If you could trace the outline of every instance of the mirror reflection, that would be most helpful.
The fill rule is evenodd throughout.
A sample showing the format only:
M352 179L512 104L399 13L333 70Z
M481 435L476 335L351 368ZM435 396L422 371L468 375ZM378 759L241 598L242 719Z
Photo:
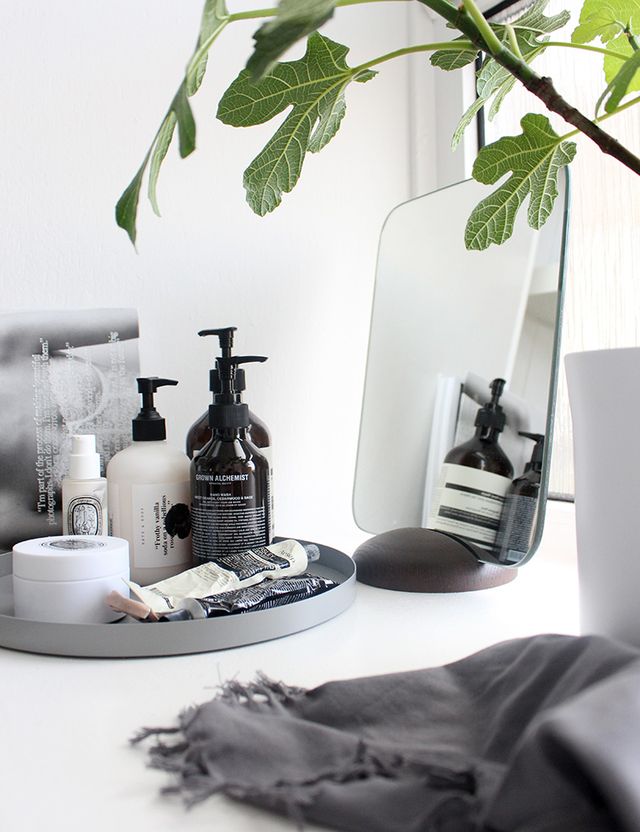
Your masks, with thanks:
M354 516L361 529L375 534L402 527L429 527L461 539L481 560L518 566L531 556L540 539L543 524L555 394L567 216L568 182L563 178L552 216L539 233L528 227L525 216L520 217L510 241L483 252L466 251L462 238L468 215L487 190L471 179L400 205L388 216L380 238L354 491Z

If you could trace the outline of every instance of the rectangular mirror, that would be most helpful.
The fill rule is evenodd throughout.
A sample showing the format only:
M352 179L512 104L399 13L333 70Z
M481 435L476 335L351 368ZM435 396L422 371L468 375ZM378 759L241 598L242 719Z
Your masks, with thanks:
M540 232L527 226L525 210L520 212L511 240L483 252L469 251L464 246L464 227L473 208L486 194L486 188L471 179L399 205L388 216L380 237L353 499L354 518L361 529L376 534L394 529L412 527L434 528L467 537L479 559L514 566L530 558L540 539L544 517L556 390L568 209L568 179L563 172L553 213ZM445 457L450 450L475 437L478 409L491 399L490 381L504 378L506 385L500 403L506 420L498 442L513 466L504 489L534 464L538 478L535 503L526 529L519 530L513 543L514 528L506 529L506 496L490 495L497 507L491 521L477 523L492 527L485 535L464 532L465 525L454 521L457 514L465 522L473 508L450 512L454 519L447 528L438 527L438 494ZM544 437L538 443L520 435L522 431Z

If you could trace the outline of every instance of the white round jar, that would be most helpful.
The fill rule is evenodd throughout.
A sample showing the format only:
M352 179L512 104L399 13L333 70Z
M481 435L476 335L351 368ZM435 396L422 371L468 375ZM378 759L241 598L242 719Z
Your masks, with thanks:
M129 548L126 540L107 536L80 536L66 535L32 539L16 544L13 548L13 584L15 617L50 622L73 623L108 623L121 618L124 614L113 611L106 603L106 597L112 589L122 593L125 588L123 580L129 580Z

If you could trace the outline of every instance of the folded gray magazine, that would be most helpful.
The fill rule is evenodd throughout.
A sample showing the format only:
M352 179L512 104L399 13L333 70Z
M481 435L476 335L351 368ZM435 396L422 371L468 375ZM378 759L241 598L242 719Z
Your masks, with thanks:
M61 533L61 481L67 470L72 434L96 434L97 451L101 454L103 469L112 456L131 442L131 418L137 413L136 377L139 373L137 311L132 309L83 309L77 310L19 311L0 315L0 551L8 549L19 540Z

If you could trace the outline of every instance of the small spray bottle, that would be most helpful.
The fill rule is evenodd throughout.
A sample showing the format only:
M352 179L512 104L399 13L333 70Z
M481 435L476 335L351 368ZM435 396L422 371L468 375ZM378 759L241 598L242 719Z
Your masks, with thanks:
M106 533L107 519L107 479L100 475L100 457L96 450L95 434L88 435L71 435L72 444L69 475L62 480L62 499L63 535L102 535Z

